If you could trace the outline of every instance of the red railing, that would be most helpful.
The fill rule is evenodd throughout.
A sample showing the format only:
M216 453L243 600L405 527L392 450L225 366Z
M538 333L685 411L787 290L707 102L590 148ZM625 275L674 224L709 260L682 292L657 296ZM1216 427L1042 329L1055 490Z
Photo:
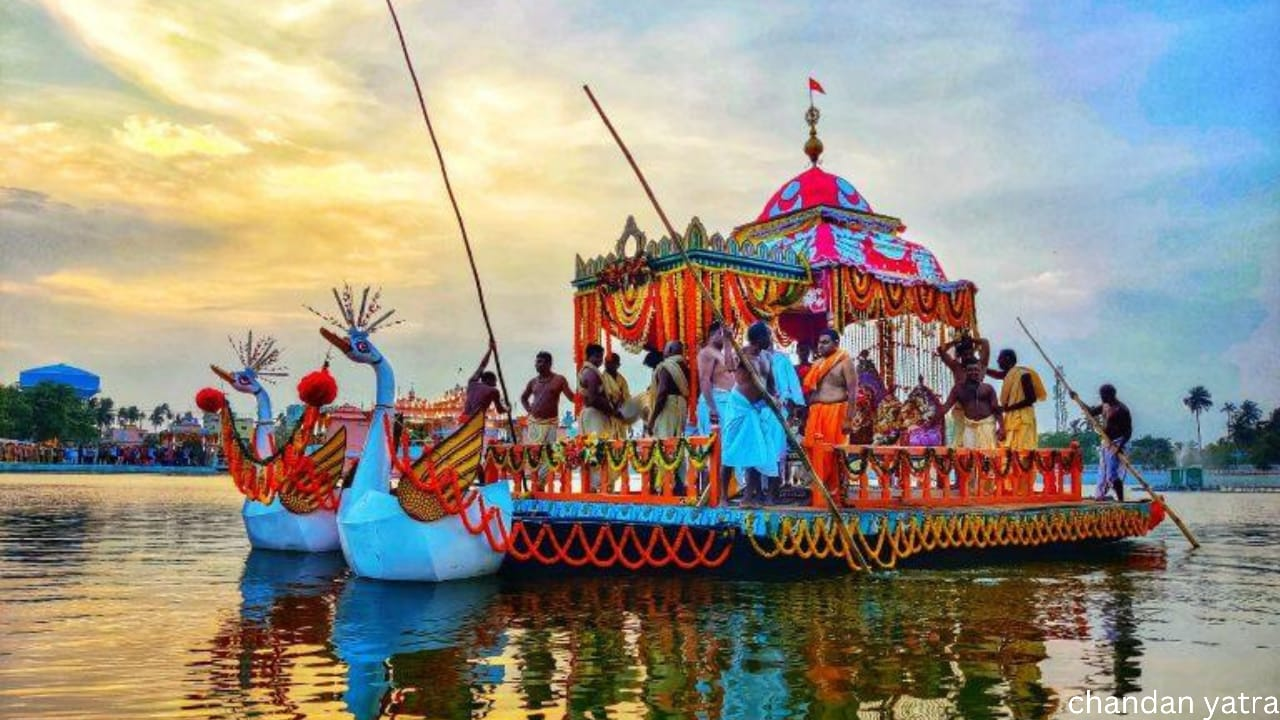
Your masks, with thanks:
M1082 462L1079 447L1025 451L882 446L833 446L821 444L811 449L818 467L832 468L826 483L839 506L857 508L884 507L899 505L922 506L1033 504L1079 501L1082 497ZM720 504L720 445L716 435L681 438L596 441L579 438L547 445L495 444L487 447L484 468L486 482L510 481L513 491L538 499L667 505L702 503L711 507ZM826 502L818 489L812 489L811 506L826 509ZM676 493L677 476L683 478L681 493ZM704 498L699 491L711 482Z
M714 435L667 439L597 440L574 439L546 445L494 444L487 447L484 468L486 482L509 480L514 491L539 499L634 503L659 505L698 503L701 488L709 477L710 487L704 504L717 505L720 499L719 464L720 445ZM683 481L680 495L675 492L678 479Z
M924 447L864 446L840 446L835 448L839 495L843 504L854 507L881 507L900 504L934 506L988 504L1029 504L1079 501L1082 497L1082 462L1079 447L1073 443L1070 449L1010 450L978 450ZM825 502L815 491L814 505L825 507Z

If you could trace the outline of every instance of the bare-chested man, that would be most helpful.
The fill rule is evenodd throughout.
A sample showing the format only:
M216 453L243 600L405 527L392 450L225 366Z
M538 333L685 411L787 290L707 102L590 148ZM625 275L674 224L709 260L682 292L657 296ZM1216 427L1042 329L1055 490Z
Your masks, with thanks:
M494 347L491 343L480 364L468 381L463 416L468 419L476 413L485 413L491 405L500 413L504 413L508 411L497 385L497 376L491 371L485 370L494 351Z
M725 330L717 320L708 327L706 344L698 351L697 366L699 377L699 397L697 407L697 427L699 435L710 435L712 425L722 425L727 421L723 414L729 395L735 384L734 375L737 359L725 337Z
M839 335L834 329L826 329L819 336L816 349L817 358L803 380L803 388L809 403L804 442L818 476L832 492L838 490L838 478L835 468L835 453L832 447L846 444L854 422L859 379L856 369L848 353L839 347Z
M537 354L535 362L536 376L530 380L520 398L523 407L528 414L528 423L523 440L524 444L548 444L556 441L559 422L559 401L562 396L570 402L575 400L567 379L563 376L552 372L552 357L549 352L543 351Z
M995 449L1004 435L1003 418L997 395L993 386L983 382L986 368L976 360L972 360L965 367L965 380L953 387L942 410L943 415L956 406L962 409L961 423L957 430L960 437L958 447L973 449Z
M759 504L764 498L761 478L770 478L771 489L780 477L780 460L786 444L785 430L752 377L749 368L744 365L735 370L735 385L729 396L725 411L726 418L723 427L722 461L724 466L732 468L745 480L743 504ZM744 349L745 361L749 362L765 385L765 392L775 394L771 364L765 352L771 345L771 332L767 324L758 321L747 330L748 344Z
M938 347L937 352L945 366L952 372L953 383L956 387L966 381L966 366L971 362L977 362L984 368L988 367L990 356L990 342L983 338L973 339L967 330L961 330L959 337ZM964 417L958 405L951 414L951 419L954 430L950 447L961 447L960 442L963 436L963 427Z

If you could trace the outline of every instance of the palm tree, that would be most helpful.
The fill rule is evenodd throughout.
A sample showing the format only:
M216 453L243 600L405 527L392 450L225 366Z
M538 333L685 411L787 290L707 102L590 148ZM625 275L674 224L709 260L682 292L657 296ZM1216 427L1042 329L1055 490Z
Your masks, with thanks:
M1230 431L1238 445L1247 446L1252 444L1257 436L1263 413L1257 403L1251 400L1244 400L1240 405L1231 424Z
M90 409L95 423L101 432L103 429L108 428L114 423L116 413L113 400L109 398L101 398L93 397L87 402Z
M1196 421L1197 431L1197 448L1203 448L1200 425L1200 417L1201 413L1207 411L1213 404L1210 392L1203 386L1197 385L1189 390L1188 396L1183 398L1183 402L1194 416Z
M1238 409L1235 403L1231 402L1225 402L1220 408L1220 412L1226 415L1226 427L1227 429L1226 436L1228 440L1234 441L1232 428Z
M167 403L163 403L155 407L150 416L150 422L157 431L165 420L174 416Z

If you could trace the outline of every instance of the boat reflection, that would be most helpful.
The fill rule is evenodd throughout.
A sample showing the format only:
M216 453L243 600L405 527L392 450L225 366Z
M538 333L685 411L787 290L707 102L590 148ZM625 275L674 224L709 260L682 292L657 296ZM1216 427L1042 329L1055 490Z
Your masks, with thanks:
M483 662L502 653L502 622L494 611L498 592L497 579L489 578L435 584L390 582L351 577L338 601L332 636L333 651L347 667L347 686L343 698L348 713L361 720L393 715L400 717L469 717L502 680L502 667Z
M332 666L334 660L328 651L333 601L347 571L341 553L294 553L252 549L246 561L239 585L241 600L238 614L223 620L207 650L208 657L191 664L211 687L208 695L200 691L186 696L192 709L210 701L239 707L246 714L264 714L266 708L296 714L311 698L295 698L296 693L314 685L313 672Z

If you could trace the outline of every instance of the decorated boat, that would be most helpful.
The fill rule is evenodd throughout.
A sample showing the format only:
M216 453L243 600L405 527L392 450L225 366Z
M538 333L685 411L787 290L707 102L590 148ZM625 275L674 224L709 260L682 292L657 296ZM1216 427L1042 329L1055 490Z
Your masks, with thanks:
M1001 554L1037 556L1146 534L1164 518L1160 502L1094 502L1084 500L1080 448L1030 450L945 448L938 397L947 395L954 380L937 349L946 342L979 335L973 282L949 279L933 251L904 237L905 225L896 217L876 212L851 182L819 167L818 111L810 106L809 168L786 182L769 198L758 217L724 237L693 218L682 238L649 239L630 217L610 252L591 259L576 258L574 280L575 361L580 367L588 344L620 345L633 352L679 340L687 349L701 346L706 327L717 314L738 329L763 320L783 348L833 327L863 376L853 443L841 438L812 438L804 448L818 477L792 475L791 503L749 508L725 504L721 495L719 434L663 439L576 438L545 445L493 444L485 454L485 482L515 488L515 520L506 539L508 570L517 573L675 571L745 575L881 569L946 561L974 562ZM589 478L602 472L613 481L594 491ZM691 358L690 397L697 395L696 358ZM675 476L702 476L703 482L678 483Z
M337 431L315 449L308 450L321 419L320 408L336 397L336 385L326 368L306 376L299 385L299 395L308 407L287 441L277 447L273 431L275 422L269 393L262 383L286 374L278 365L280 353L273 338L260 336L256 342L251 331L244 342L231 342L243 369L231 372L212 364L211 371L237 391L255 397L256 415L250 439L242 437L224 393L211 387L200 391L195 399L202 410L219 414L221 445L233 480L243 496L242 517L251 546L256 549L310 552L331 552L339 549L336 515L346 440L345 430Z
M485 418L483 412L466 419L456 431L411 461L406 434L397 439L392 426L396 379L390 362L369 339L373 333L400 321L387 322L395 310L381 310L379 292L362 291L358 309L350 286L345 286L341 294L334 290L341 318L311 310L345 335L322 328L321 334L353 362L371 365L375 375L375 406L350 487L345 490L338 512L338 534L344 556L356 575L375 579L435 582L494 574L502 564L505 548L499 539L509 532L512 515L511 494L505 482L473 487L480 470ZM393 489L393 470L399 478Z

